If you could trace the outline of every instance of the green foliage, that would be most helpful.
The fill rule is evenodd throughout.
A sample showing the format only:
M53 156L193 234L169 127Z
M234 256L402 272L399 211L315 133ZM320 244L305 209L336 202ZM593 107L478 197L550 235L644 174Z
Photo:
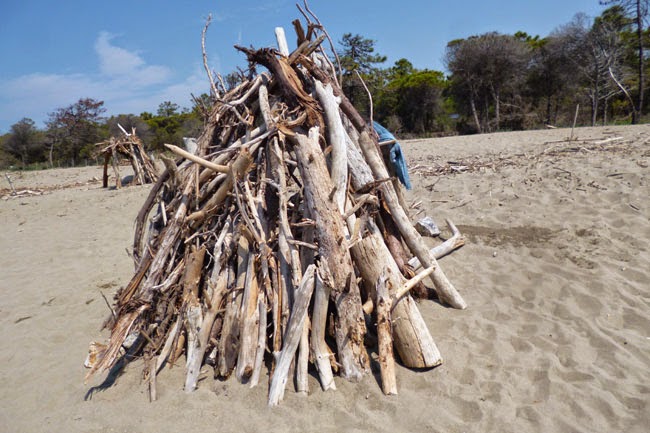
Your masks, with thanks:
M0 137L0 169L5 169L15 165L19 162L15 157L5 150L5 143L11 136L10 132L1 136Z
M418 71L405 59L400 59L390 71L389 78L390 80L381 93L378 99L377 115L380 122L393 123L392 127L398 126L411 133L424 134L429 132L445 130L448 124L449 113L445 113L443 94L447 86L444 74L439 71L424 70Z
M10 132L2 142L2 146L3 150L13 157L16 161L20 161L23 168L27 165L42 158L44 149L43 134L37 129L33 120L28 118L24 118L10 127Z
M104 138L101 127L102 115L106 110L103 106L105 102L83 97L75 103L66 107L60 108L51 113L47 122L47 143L49 148L48 155L50 166L59 165L74 165L80 162L81 150L88 145L91 145L100 141Z
M365 89L361 80L363 80L370 91L373 95L378 92L384 83L384 71L381 71L376 65L386 61L386 57L378 54L374 54L374 47L375 41L357 34L345 33L339 43L341 48L338 52L339 58L343 72L342 88L344 93L361 114L369 115L369 100Z
M451 95L463 102L457 105L467 119L471 119L477 132L486 132L499 129L504 126L510 129L519 127L518 123L521 116L520 92L521 84L525 79L526 68L530 62L531 45L520 37L500 34L492 32L462 40L453 41L447 46L446 59L447 67L451 73Z
M149 129L150 137L145 143L149 149L160 151L164 150L164 144L181 144L183 137L197 137L201 130L203 123L203 114L197 108L191 111L187 110L179 110L179 106L168 101L161 103L156 115L145 112L140 115L141 120L145 122Z
M370 39L365 38L358 34L354 35L350 33L345 33L340 41L341 49L338 54L345 75L357 70L361 74L370 74L375 70L375 65L386 61L386 57L378 54L373 54L375 41Z
M157 112L157 117L171 117L177 114L180 108L179 105L170 101L163 101L159 106Z

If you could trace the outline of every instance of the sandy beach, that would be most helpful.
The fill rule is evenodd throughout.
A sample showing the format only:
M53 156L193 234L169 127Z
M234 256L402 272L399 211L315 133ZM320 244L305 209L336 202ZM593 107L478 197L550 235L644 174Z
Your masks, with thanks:
M559 129L402 141L414 188L406 196L418 218L428 214L443 228L445 218L451 218L468 240L465 246L439 262L470 306L465 311L454 310L427 299L418 304L445 362L433 370L415 371L397 366L398 396L384 396L373 374L356 385L336 377L337 391L322 392L315 376L310 377L310 394L306 398L288 390L281 406L271 409L266 404L268 376L253 390L232 379L216 382L208 369L196 392L187 395L183 390L183 365L163 370L158 377L158 401L150 403L139 360L129 365L110 387L95 387L101 380L85 385L83 363L90 341L108 337L99 329L109 310L105 302L133 276L133 262L127 253L131 245L135 217L149 190L148 185L109 190L101 188L101 167L8 173L16 189L37 192L10 198L4 171L0 173L0 330L4 344L0 349L0 432L175 432L179 431L266 432L647 432L650 418L650 125L577 128L572 142L566 142L572 131Z

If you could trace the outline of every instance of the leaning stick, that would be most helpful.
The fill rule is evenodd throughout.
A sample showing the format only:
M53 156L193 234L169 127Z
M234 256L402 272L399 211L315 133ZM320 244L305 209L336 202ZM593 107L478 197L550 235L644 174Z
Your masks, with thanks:
M243 297L240 312L240 328L239 351L235 373L238 380L243 383L247 381L251 376L254 370L257 357L257 351L259 340L259 309L258 300L261 295L257 279L255 261L253 254L249 254L245 275L245 279Z
M315 365L318 372L322 389L325 391L331 389L335 391L336 387L333 376L330 358L332 356L325 340L325 336L327 324L327 313L329 302L330 291L323 281L318 272L316 278L316 284L314 296L314 303L312 315L312 329L310 343L311 350Z
M395 292L394 297L396 301L403 297L405 295L410 292L411 289L421 282L431 274L435 271L435 266L430 267L425 269L406 282L406 283Z
M431 249L429 253L437 259L441 258L464 245L465 244L465 240L461 233L454 223L450 219L446 219L447 224L452 233L452 237L451 237L441 244ZM408 262L409 265L415 269L419 268L421 265L417 257L413 257Z
M230 167L225 165L221 165L215 164L198 156L188 152L184 150L177 146L169 144L164 144L164 146L174 153L179 155L200 165L216 172L223 173L230 173Z
M201 39L202 53L203 61L203 65L208 77L210 83L211 91L213 92L213 96L217 98L221 96L217 89L214 79L213 75L208 65L208 61L207 56L205 44L205 38L207 30L212 20L212 14L209 14L203 29Z
M9 184L11 189L12 190L11 195L14 196L17 194L11 179L9 175L6 173L5 172L5 177ZM105 178L107 177L105 174Z
M430 275L436 268L432 266L423 270L412 278L404 283L392 296L393 302L395 304L412 289ZM369 314L373 313L374 307L374 303L370 297L363 305L364 313Z
M392 335L391 312L392 302L388 292L386 276L382 275L377 282L376 288L377 296L377 323L378 345L381 385L383 393L387 395L397 395L397 388L395 372L395 362L393 352L393 340Z
M440 268L434 258L424 244L420 235L413 226L401 205L392 183L385 182L379 185L384 199L399 230L410 249L427 268L433 266L437 269L430 275L439 298L454 308L463 309L468 306ZM366 129L360 131L359 144L364 155L376 178L384 179L389 177L387 170L374 142Z
M185 305L186 324L185 325L188 337L187 341L186 362L187 371L185 385L185 392L190 393L196 388L196 380L198 376L204 352L200 346L199 332L203 325L203 313L201 305L199 301L199 286L206 249L205 245L198 249L193 249L188 258L183 281L184 288L183 301Z
M314 86L317 97L321 103L327 124L327 142L332 147L331 158L331 165L330 174L335 190L333 194L335 200L341 213L345 213L345 204L347 192L347 185L348 169L346 153L346 143L345 134L341 118L339 112L338 104L334 96L331 84L323 85L320 81L314 80Z
M301 338L309 304L314 288L314 275L316 266L312 264L308 267L298 288L295 294L293 307L285 335L283 347L280 353L275 354L277 360L276 367L271 382L269 390L269 398L268 402L269 406L275 406L283 399L284 391L288 378L289 369Z
M266 332L267 324L267 314L265 298L262 293L258 299L258 306L259 326L256 356L252 374L248 385L252 388L259 384L259 379L263 363L267 336Z

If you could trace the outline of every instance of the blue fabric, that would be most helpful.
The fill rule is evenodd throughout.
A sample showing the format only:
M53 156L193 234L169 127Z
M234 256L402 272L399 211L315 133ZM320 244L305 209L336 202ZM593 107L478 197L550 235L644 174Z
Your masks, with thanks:
M389 162L399 181L404 185L407 190L411 190L411 185L405 158L402 152L400 144L396 141L391 147L389 153ZM380 142L391 140L396 140L394 136L384 127L377 122L373 122L373 126L379 137Z

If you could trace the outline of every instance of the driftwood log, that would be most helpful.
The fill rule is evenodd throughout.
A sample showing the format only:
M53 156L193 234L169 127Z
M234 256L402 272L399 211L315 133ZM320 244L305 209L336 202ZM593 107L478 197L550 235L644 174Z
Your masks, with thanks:
M87 377L124 365L125 356L144 355L151 399L155 399L156 375L164 366L178 366L184 355L185 391L193 392L206 365L212 366L215 377L226 378L233 375L241 382L256 387L265 373L269 375L269 405L280 403L287 386L295 381L297 392L308 392L308 368L313 364L323 390L336 390L334 375L356 382L369 373L375 352L384 394L397 394L395 362L411 368L432 368L443 361L414 299L413 289L429 277L441 303L462 309L467 305L435 260L462 245L462 238L450 221L455 236L443 246L430 252L412 225L385 164L371 125L362 118L342 93L332 67L319 44L325 39L320 26L308 21L308 32L295 20L298 48L291 53L281 39L282 50L241 48L252 66L263 65L269 72L247 76L240 85L227 91L212 84L214 103L192 154L171 145L167 147L180 158L166 161L166 169L156 181L137 218L133 249L135 272L130 282L115 295L114 313L104 322L111 334L106 346L97 352Z

